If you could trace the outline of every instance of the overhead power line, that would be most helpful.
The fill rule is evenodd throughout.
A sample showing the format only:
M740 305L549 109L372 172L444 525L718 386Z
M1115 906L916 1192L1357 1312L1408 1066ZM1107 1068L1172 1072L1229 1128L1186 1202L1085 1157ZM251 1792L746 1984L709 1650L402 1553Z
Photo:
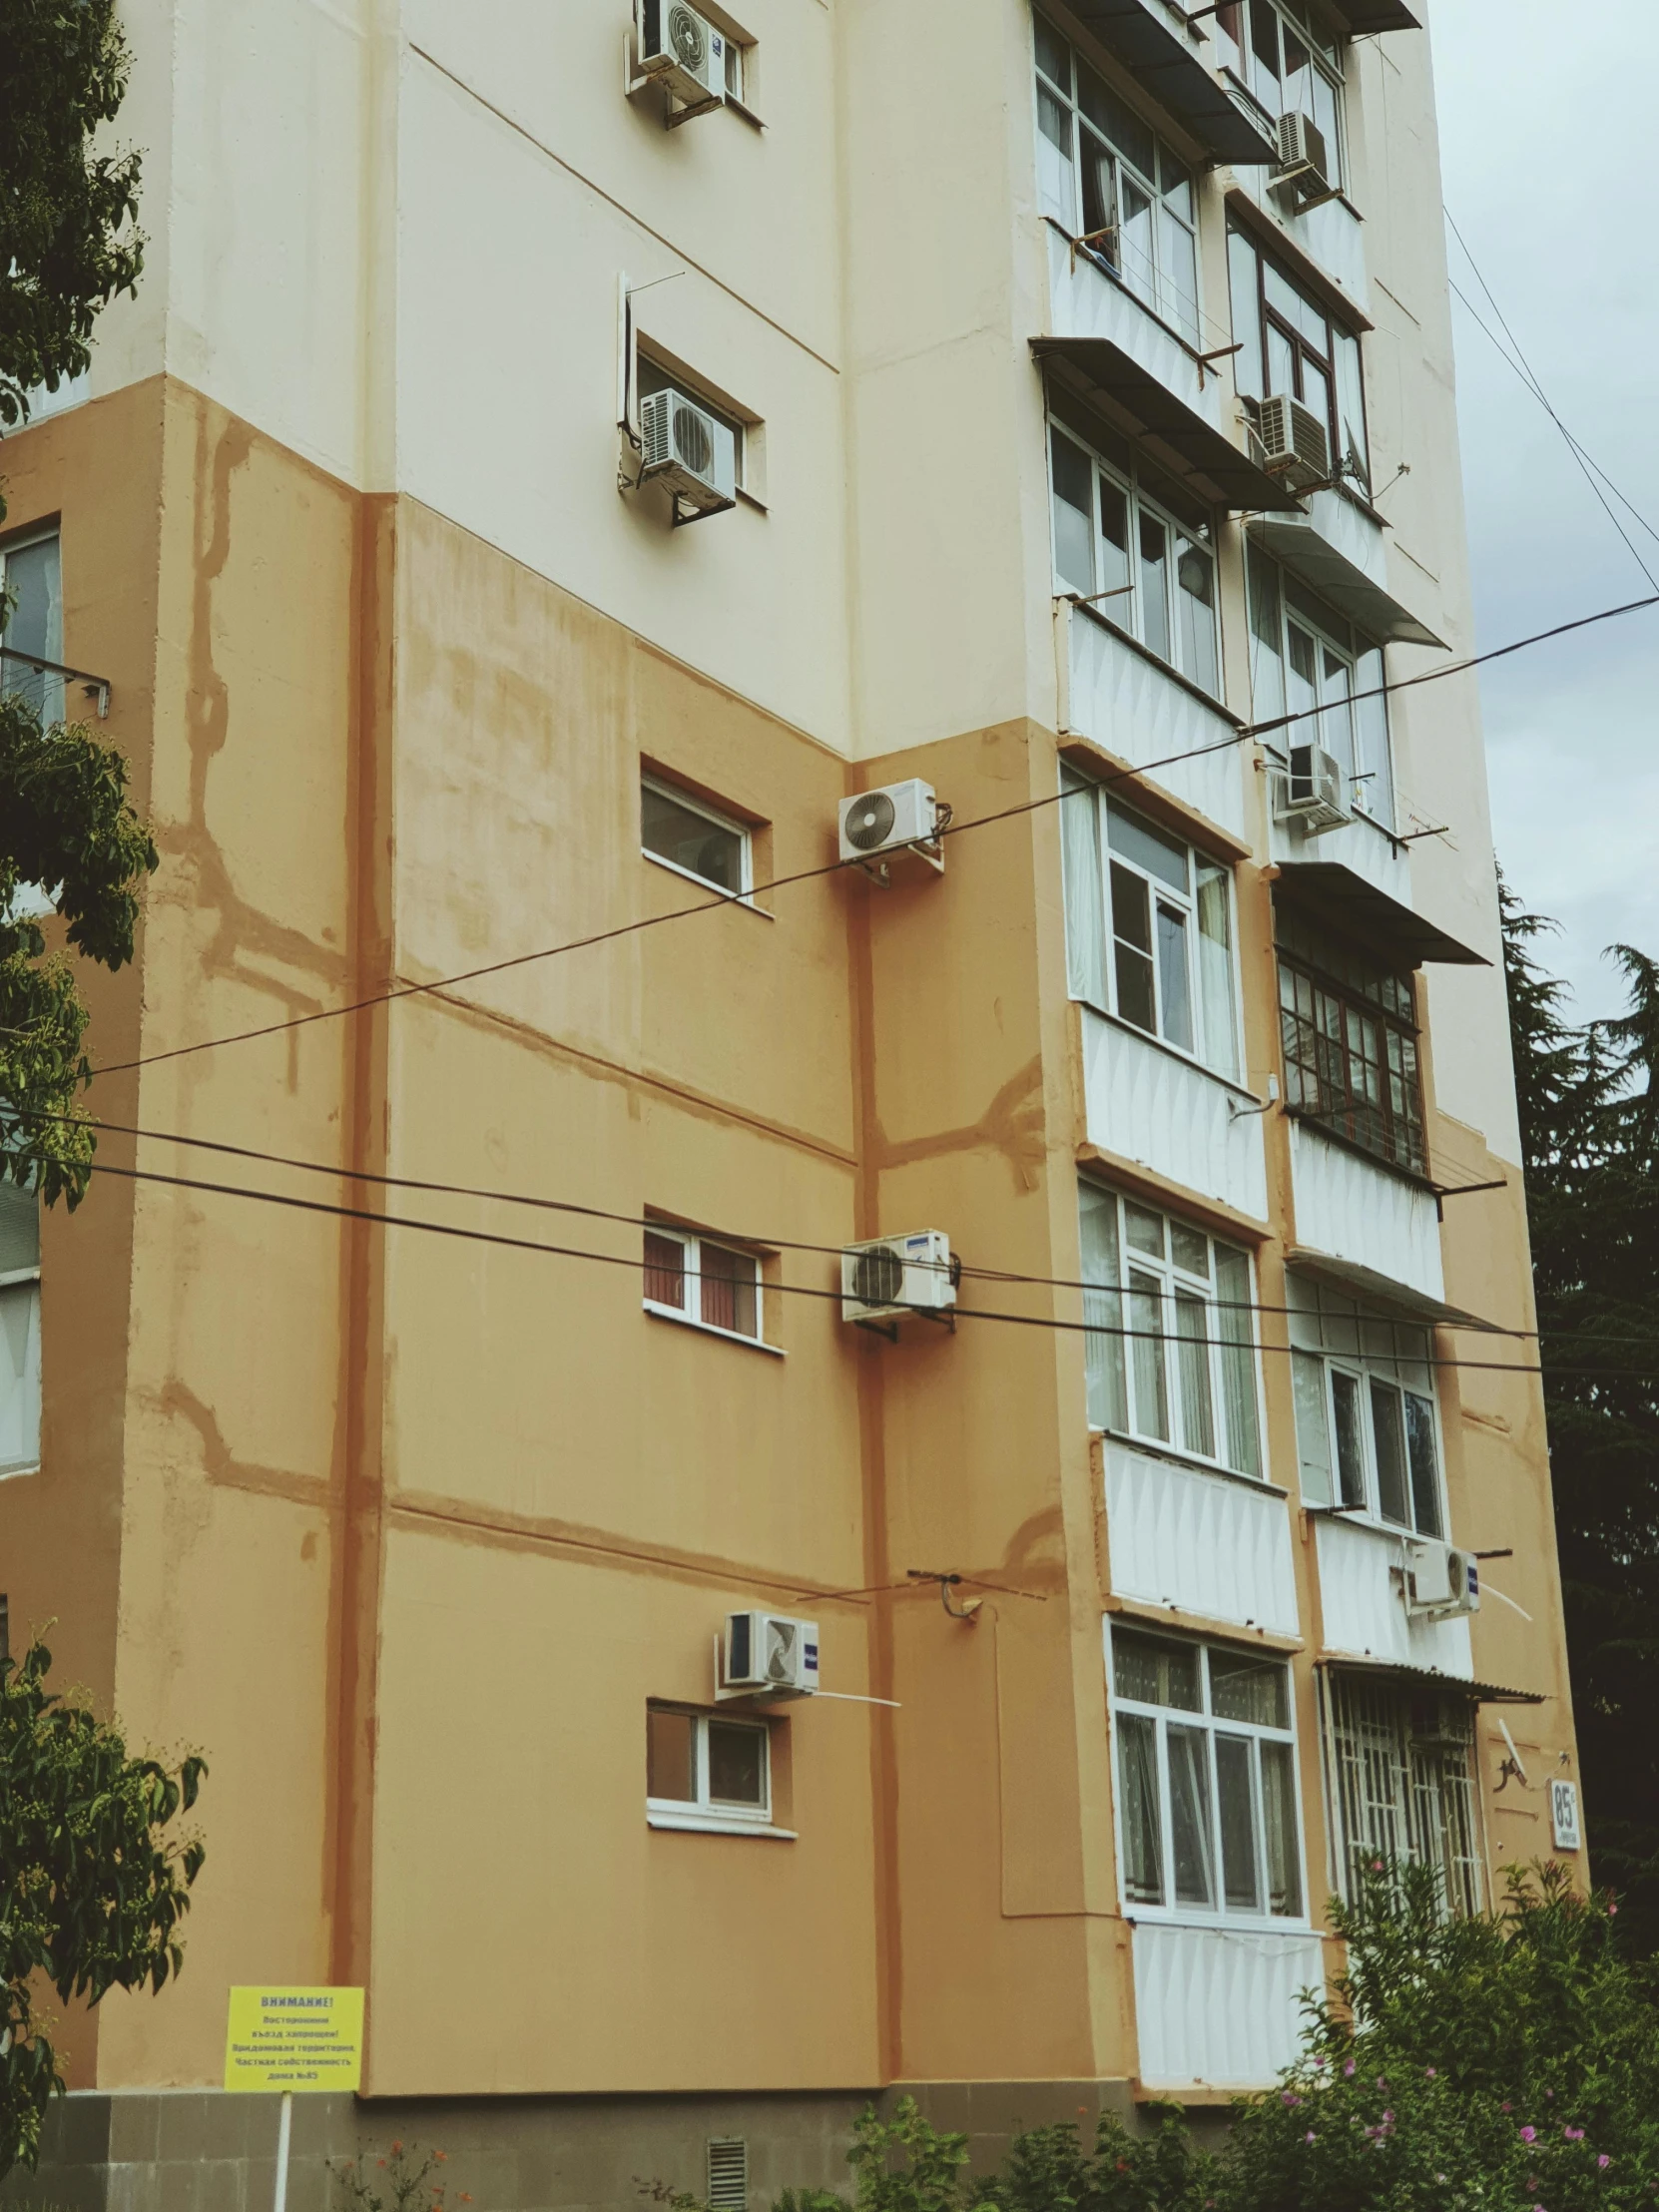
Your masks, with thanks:
M222 1156L380 1189L400 1190L552 1212L642 1230L676 1228L671 1217L609 1209L541 1194L393 1174L323 1162L218 1140L99 1119L89 1125L108 1134L216 1153ZM1598 1331L1535 1331L1514 1329L1474 1318L1440 1325L1523 1342L1585 1338L1597 1344L1659 1347L1659 1337L1612 1337ZM962 1263L957 1271L962 1279L1027 1288L1048 1288L1111 1296L1113 1287L1081 1279L1060 1278ZM809 1242L725 1227L712 1233L753 1252L790 1251L839 1258L851 1245ZM1214 1309L1289 1318L1302 1310L1265 1302L1211 1297L1205 1302ZM34 1109L17 1109L21 1119L80 1125L77 1117ZM910 1266L947 1273L956 1263L910 1262Z
M741 902L736 894L723 894L660 914L636 917L625 923L426 981L400 983L348 1002L98 1067L94 1076L126 1072L229 1045L285 1033L414 997L434 995L470 982L752 899L757 894L843 871L849 864L838 859L755 884ZM1502 646L1412 676L1350 693L1345 701L1327 702L1324 708L1290 713L1243 727L1225 739L1101 775L1096 781L1106 785L1138 779L1159 769L1222 751L1293 725L1314 720L1335 706L1387 696L1461 674L1550 640L1659 605L1659 589L1653 595L1562 623ZM939 834L950 838L1059 804L1065 793L1057 792L975 818L951 822Z
M400 1228L482 1245L582 1261L644 1273L643 1256L607 1254L369 1209L93 1161L92 1171L132 1181L267 1204L307 1214L361 1222L377 1229ZM1295 1346L1189 1335L1177 1330L1136 1330L1117 1325L958 1307L951 1309L952 1318L1072 1334L1291 1355ZM1433 1358L1391 1364L1537 1377L1547 1372L1538 1364ZM1650 1368L1625 1370L1549 1368L1551 1376L1596 1380L1659 1381L1659 1361ZM766 1293L842 1304L841 1291L802 1285L765 1285ZM1095 1295L1125 1299L1132 1293L1094 1285Z

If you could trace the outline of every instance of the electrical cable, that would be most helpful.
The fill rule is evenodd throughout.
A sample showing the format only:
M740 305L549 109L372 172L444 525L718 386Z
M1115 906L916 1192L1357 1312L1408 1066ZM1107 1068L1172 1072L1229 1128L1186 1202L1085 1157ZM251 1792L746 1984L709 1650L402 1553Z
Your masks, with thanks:
M243 1199L329 1218L360 1221L371 1226L404 1228L489 1246L593 1262L643 1273L644 1260L633 1255L612 1255L405 1216L122 1166L95 1160L90 1170L130 1181ZM1290 1355L1297 1347L1265 1343L1255 1346L1229 1339L1191 1336L1177 1330L1138 1330L1094 1322L1076 1322L1049 1316L1027 1316L957 1306L949 1311L952 1321L973 1320L1074 1334ZM1543 1375L1541 1365L1432 1358L1402 1364L1515 1375ZM1659 1363L1651 1369L1549 1369L1553 1377L1659 1382ZM775 1294L842 1304L841 1291L801 1285L777 1284L765 1287ZM1104 1295L1131 1296L1122 1290Z
M322 1021L340 1018L411 997L435 995L461 984L574 951L591 948L672 921L748 902L760 893L843 871L855 863L837 860L757 883L746 894L718 894L695 905L646 916L577 938L423 982L406 982L332 1008L320 1008L279 1021L92 1068L92 1077L132 1071L228 1045L290 1032ZM1346 699L1243 726L1225 739L1097 776L1097 787L1138 779L1156 770L1206 756L1330 712L1335 707L1387 696L1469 671L1558 637L1659 605L1659 590L1650 596L1564 622L1510 643L1408 677L1348 694ZM1034 813L1059 803L1068 793L1057 792L982 816L953 822L939 831L940 839Z

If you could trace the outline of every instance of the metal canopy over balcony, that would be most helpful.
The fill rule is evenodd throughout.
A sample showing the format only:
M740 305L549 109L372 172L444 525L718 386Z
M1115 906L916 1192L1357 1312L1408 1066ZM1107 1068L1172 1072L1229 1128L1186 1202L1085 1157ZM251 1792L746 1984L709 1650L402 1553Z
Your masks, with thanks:
M1298 898L1350 932L1404 960L1412 968L1427 964L1491 965L1487 958L1462 943L1344 863L1318 860L1286 860L1280 863L1282 881Z
M1050 335L1029 341L1038 360L1063 362L1074 385L1085 397L1103 397L1113 402L1169 451L1165 463L1174 473L1205 478L1205 486L1196 486L1208 504L1221 504L1235 511L1301 510L1296 497L1178 395L1162 379L1110 338Z
M1331 0L1335 10L1344 20L1352 34L1357 36L1384 32L1421 28L1420 20L1399 0Z
M1542 1694L1480 1682L1433 1669L1364 1659L1339 1652L1325 1652L1315 1661L1317 1667L1463 1695L1476 1703L1503 1703L1538 1705L1546 1702Z
M1379 576L1383 560L1381 533L1359 510L1352 511L1342 492L1315 494L1315 512L1265 514L1250 524L1250 535L1374 641L1444 648L1444 642L1388 592ZM1366 531L1378 532L1375 549L1360 542ZM1334 518L1340 526L1334 530L1325 525Z
M1214 158L1243 166L1264 166L1277 162L1278 152L1265 119L1261 124L1231 95L1200 54L1191 36L1157 0L1069 0L1070 12L1106 46L1125 60L1141 83ZM1368 0L1372 7L1399 13L1390 0Z
M1333 1289L1417 1322L1459 1328L1491 1334L1496 1326L1365 1265L1310 1247L1292 1245L1285 1253L1286 1265L1329 1284Z

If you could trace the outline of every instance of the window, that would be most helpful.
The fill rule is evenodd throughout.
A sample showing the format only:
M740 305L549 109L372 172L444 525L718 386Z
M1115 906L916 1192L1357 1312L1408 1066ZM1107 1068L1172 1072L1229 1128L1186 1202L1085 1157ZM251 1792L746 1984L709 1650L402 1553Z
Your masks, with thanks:
M1178 521L1172 508L1158 504L1148 487L1148 471L1134 463L1128 445L1101 427L1096 436L1114 455L1106 460L1057 423L1050 428L1054 570L1059 591L1097 602L1098 611L1214 698L1221 698L1216 579L1209 520Z
M1080 1231L1084 1301L1089 1421L1092 1427L1167 1443L1201 1458L1255 1476L1262 1472L1251 1263L1245 1252L1090 1181L1080 1183Z
M1369 495L1370 467L1359 338L1267 257L1248 234L1234 226L1229 233L1229 261L1235 335L1243 349L1235 356L1237 389L1252 401L1288 393L1304 401L1328 427L1333 474L1352 477Z
M1287 1107L1396 1168L1420 1177L1427 1174L1412 978L1310 928L1281 904L1276 904L1282 1044L1285 1063Z
M1118 1821L1124 1907L1188 1917L1303 1919L1303 1903L1298 1796L1288 1668L1260 1654L1189 1643L1115 1627L1111 1639Z
M1298 719L1270 733L1265 741L1282 759L1291 747L1315 742L1338 760L1353 804L1387 830L1394 829L1394 804L1382 652L1254 545L1248 548L1248 588L1253 717L1260 724L1294 713Z
M43 661L62 664L64 656L63 611L59 536L54 532L16 541L0 549L0 590L11 604L0 641L7 656L0 659L0 695L21 698L47 726L65 719L65 688L62 676L33 668L17 655L36 655Z
M1109 797L1103 788L1062 763L1062 831L1070 992L1232 1077L1238 1056L1237 1003L1232 951L1230 871Z
M1303 0L1228 0L1216 10L1219 27L1234 46L1236 74L1273 117L1300 112L1316 123L1325 139L1334 187L1341 185L1345 171L1343 140L1344 51L1341 39L1323 27L1314 8Z
M1128 287L1197 347L1200 329L1196 209L1192 174L1039 14L1035 19L1039 187L1042 209L1124 280Z
M725 1335L758 1342L762 1335L762 1282L760 1264L754 1254L687 1232L666 1227L647 1229L644 1240L644 1303L648 1311Z
M35 1190L0 1181L0 1476L32 1471L40 1465L40 1422L41 1414L39 1203Z
M647 1817L666 1816L663 1825L723 1827L771 1824L770 1730L767 1723L653 1704L647 1710Z
M1462 1916L1481 1911L1484 1889L1474 1768L1473 1706L1465 1697L1416 1694L1379 1679L1331 1670L1326 1679L1327 1734L1337 1882L1344 1897L1357 1896L1361 1874L1378 1860L1407 1860L1432 1866L1440 1873L1447 1910Z
M686 793L647 775L642 778L641 796L642 847L647 855L695 879L738 897L747 897L753 887L750 831Z
M1430 1333L1427 1327L1385 1319L1325 1286L1291 1273L1287 1279L1301 1488L1306 1502L1347 1506L1426 1537L1444 1535Z

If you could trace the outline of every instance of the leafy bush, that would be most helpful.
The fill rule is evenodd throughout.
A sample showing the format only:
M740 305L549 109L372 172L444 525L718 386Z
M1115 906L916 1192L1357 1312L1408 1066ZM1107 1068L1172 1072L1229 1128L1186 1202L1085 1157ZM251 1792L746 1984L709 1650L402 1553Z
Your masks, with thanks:
M341 2212L444 2212L447 2200L446 2184L436 2176L448 2157L442 2150L394 2140L387 2152L374 2158L371 2165L365 2157L328 2163ZM470 2205L471 2195L461 2191L455 2202Z

